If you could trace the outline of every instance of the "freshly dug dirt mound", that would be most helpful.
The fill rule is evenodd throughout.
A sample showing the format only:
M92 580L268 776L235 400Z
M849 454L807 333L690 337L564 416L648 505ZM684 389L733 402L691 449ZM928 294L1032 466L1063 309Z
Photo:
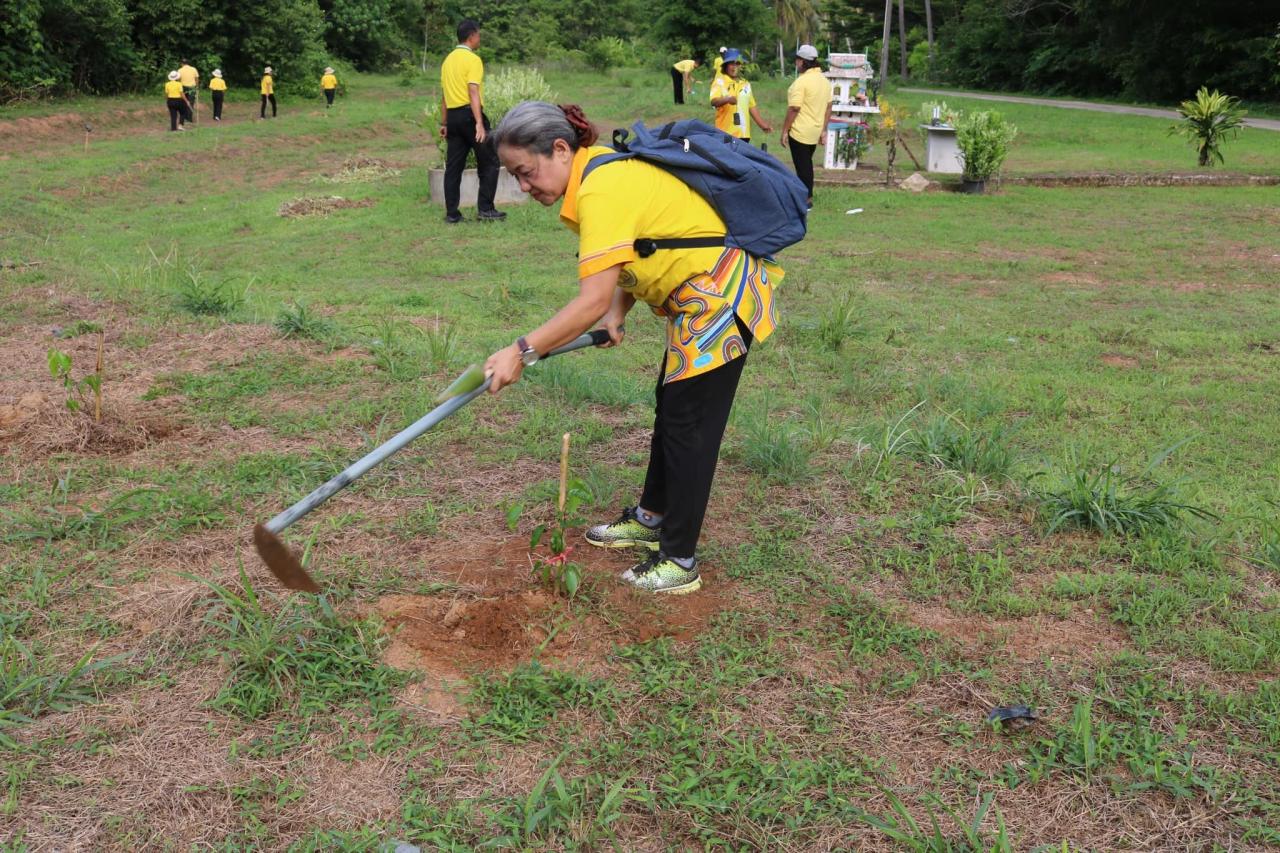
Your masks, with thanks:
M288 218L297 218L316 215L326 216L338 210L371 207L374 203L373 199L351 200L336 196L328 197L307 197L295 199L282 204L278 211L278 215Z
M590 671L601 668L615 647L669 636L681 642L697 636L736 596L733 584L721 578L714 568L704 572L704 589L685 596L657 596L636 590L617 579L620 573L639 558L634 553L601 551L584 545L575 549L570 556L583 570L583 589L572 603L541 585L533 573L525 539L492 544L439 567L439 576L457 587L435 595L391 595L381 598L374 607L393 636L385 657L389 665L427 672L429 683L445 689L471 673L491 669L506 669L536 657Z

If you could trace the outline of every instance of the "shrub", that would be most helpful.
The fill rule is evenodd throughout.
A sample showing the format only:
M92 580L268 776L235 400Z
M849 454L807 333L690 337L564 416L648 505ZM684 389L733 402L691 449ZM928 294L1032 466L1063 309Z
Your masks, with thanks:
M1185 100L1177 107L1182 120L1169 129L1169 135L1183 135L1198 151L1198 166L1211 166L1213 161L1224 163L1220 147L1225 140L1237 136L1247 112L1239 107L1239 99L1222 94L1216 90L1211 93L1203 86L1197 91L1195 100Z
M485 85L485 111L492 123L496 126L511 108L524 100L537 100L555 102L559 95L551 89L539 71L533 68L513 67L498 71Z
M1008 154L1010 145L1017 134L1017 128L1005 120L997 111L981 111L962 116L957 125L957 143L961 151L965 179L973 181L983 181L998 173Z
M628 47L623 40L615 36L602 36L587 43L584 51L587 64L594 70L605 70L626 64L628 58Z

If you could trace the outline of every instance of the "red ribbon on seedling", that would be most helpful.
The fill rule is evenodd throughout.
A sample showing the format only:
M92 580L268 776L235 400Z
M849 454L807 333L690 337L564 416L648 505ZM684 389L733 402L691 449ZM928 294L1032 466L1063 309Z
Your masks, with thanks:
M568 560L569 556L573 550L573 546L567 546L563 552L559 554L554 554L543 560L547 565L556 566L565 564Z

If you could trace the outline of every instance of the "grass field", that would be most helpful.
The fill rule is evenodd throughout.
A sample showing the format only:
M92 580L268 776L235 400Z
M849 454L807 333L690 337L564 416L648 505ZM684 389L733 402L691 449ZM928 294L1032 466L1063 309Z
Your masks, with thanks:
M822 189L807 240L784 253L780 333L750 354L703 538L704 592L676 600L648 601L615 581L629 555L572 552L586 579L570 603L530 572L529 532L552 519L562 433L570 432L585 518L611 517L641 484L662 326L636 313L625 346L541 363L501 397L478 401L287 532L327 591L322 598L281 593L259 566L248 531L419 415L455 373L542 319L574 293L574 244L551 210L524 204L504 224L448 226L424 197L435 146L419 118L432 87L364 76L334 110L283 99L278 121L250 122L257 105L233 99L225 125L171 135L158 97L25 107L0 116L0 453L0 838L6 850L212 849L372 850L394 839L438 849L1030 850L1264 850L1280 843L1280 412L1280 209L1275 188L1048 189L1018 186L987 196ZM1009 171L1193 171L1193 153L1153 119L1010 107L1022 131ZM560 95L610 124L673 117L665 75L549 73ZM1280 134L1247 132L1226 150L1229 168L1262 173L1280 163ZM1019 703L1040 711L1030 727L1006 731L983 722L991 707ZM100 339L105 363L101 423L88 415ZM757 97L776 123L782 83L764 82ZM50 377L49 350L69 355L67 382Z

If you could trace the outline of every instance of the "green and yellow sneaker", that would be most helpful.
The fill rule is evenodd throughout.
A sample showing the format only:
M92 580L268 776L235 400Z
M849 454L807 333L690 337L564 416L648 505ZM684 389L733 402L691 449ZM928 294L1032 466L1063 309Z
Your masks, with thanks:
M622 579L640 589L658 593L666 593L678 595L691 593L701 588L701 580L695 563L692 568L686 569L659 550L643 562L622 573Z
M657 551L659 547L660 528L651 528L638 521L635 506L624 509L618 521L611 523L597 525L589 528L585 535L587 542L596 546L608 548L620 548L639 547Z

